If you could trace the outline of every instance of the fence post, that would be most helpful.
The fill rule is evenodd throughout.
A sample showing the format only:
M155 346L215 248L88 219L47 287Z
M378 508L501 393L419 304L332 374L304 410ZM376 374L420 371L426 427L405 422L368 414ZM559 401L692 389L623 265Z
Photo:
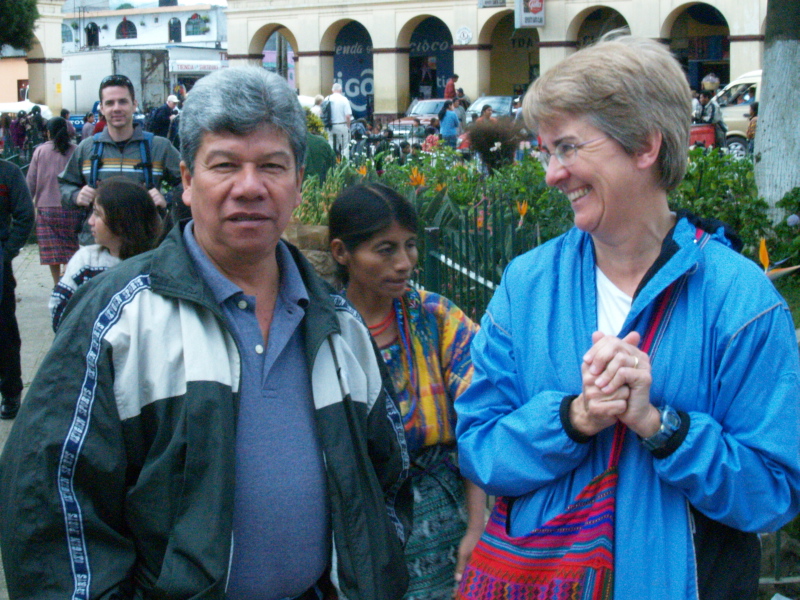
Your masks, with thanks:
M423 267L423 279L422 283L425 289L440 293L439 262L437 256L440 252L440 229L437 227L426 227L424 231L424 237L425 257Z

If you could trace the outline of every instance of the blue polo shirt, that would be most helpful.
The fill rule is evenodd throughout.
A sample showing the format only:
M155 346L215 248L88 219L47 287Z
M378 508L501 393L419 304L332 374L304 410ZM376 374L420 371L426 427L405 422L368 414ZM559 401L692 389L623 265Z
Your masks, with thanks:
M322 451L316 434L309 367L305 357L301 323L308 303L308 294L294 260L285 244L279 241L276 254L280 275L280 284L267 344L263 340L255 312L255 298L246 294L219 271L195 241L192 222L184 228L184 237L189 253L201 276L209 286L236 341L241 357L241 378L236 440L236 477L233 524L233 548L226 599L231 600L275 600L297 596L314 585L326 568L330 554L329 508Z

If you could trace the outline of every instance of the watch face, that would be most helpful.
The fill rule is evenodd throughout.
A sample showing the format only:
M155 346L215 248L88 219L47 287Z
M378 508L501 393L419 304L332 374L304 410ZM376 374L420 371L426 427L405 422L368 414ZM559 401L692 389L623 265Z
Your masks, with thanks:
M673 432L680 428L681 420L678 414L670 407L666 407L662 412L662 429L666 429Z

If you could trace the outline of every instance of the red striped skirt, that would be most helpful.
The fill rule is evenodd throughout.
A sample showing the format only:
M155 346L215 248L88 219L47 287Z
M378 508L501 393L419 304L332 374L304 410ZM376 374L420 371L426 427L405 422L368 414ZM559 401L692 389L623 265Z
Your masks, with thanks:
M66 264L79 248L77 230L82 222L84 215L84 211L66 209L59 207L39 208L36 220L36 230L39 247L40 259L40 265Z

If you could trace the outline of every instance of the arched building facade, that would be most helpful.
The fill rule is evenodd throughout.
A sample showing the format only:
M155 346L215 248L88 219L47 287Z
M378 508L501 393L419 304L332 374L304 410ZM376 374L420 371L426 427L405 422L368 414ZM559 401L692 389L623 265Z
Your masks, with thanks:
M404 111L414 96L441 97L445 82L454 72L460 76L458 83L472 99L483 94L509 95L522 93L534 78L573 52L611 30L625 26L634 34L667 42L685 67L690 83L696 88L704 75L714 72L724 83L745 72L761 67L767 0L707 0L703 2L680 0L544 0L545 26L534 29L515 29L513 0L505 0L505 5L480 9L478 0L352 0L344 5L336 0L307 0L300 5L296 0L271 0L267 5L261 0L228 0L229 59L231 64L260 63L267 38L279 31L291 47L295 85L303 95L327 94L335 80L341 83L357 109L370 104L376 114L390 116ZM503 4L503 0L492 0L481 4Z

